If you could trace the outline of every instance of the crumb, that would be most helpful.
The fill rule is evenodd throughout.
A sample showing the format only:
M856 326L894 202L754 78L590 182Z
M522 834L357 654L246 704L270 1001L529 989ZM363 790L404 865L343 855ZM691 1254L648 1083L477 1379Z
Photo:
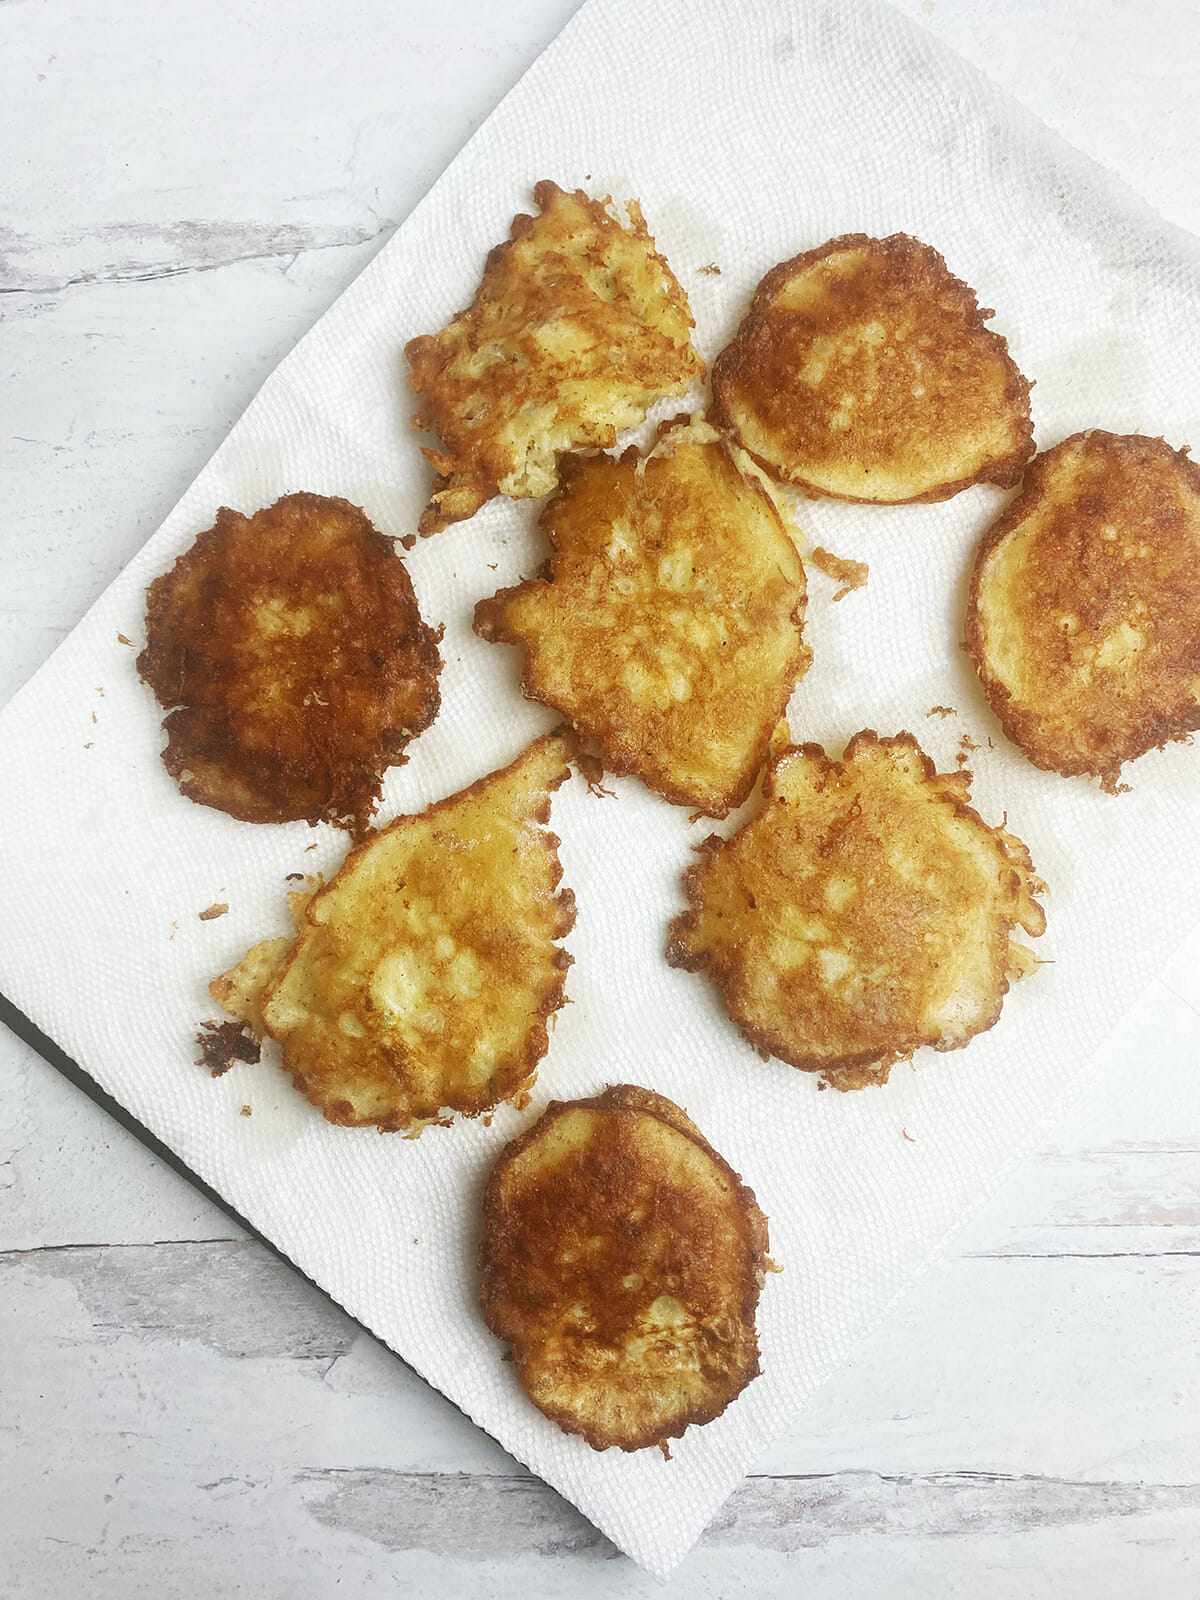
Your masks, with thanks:
M616 792L603 786L604 770L603 763L596 755L581 751L576 758L576 766L586 782L590 793L598 797L607 796L612 798Z
M494 563L487 563L488 568L493 571L496 571L498 568L498 564Z
M419 1245L419 1238L414 1237L412 1241L413 1245Z
M969 735L965 734L960 737L960 748L965 752L971 752L978 751L982 746L971 738Z
M314 843L305 848L305 853L308 853L317 849L318 847L316 843Z
M823 1079L819 1079L817 1083L817 1091L824 1091L827 1087L827 1082Z
M241 1107L240 1115L244 1117L248 1117L252 1115L252 1109L250 1105L246 1104Z
M214 903L198 914L199 920L207 921L218 918L228 913L229 908L228 903Z
M702 275L721 275L721 269L715 262L711 262L697 269L697 272Z
M206 1067L214 1078L223 1075L238 1061L253 1065L260 1060L260 1046L243 1024L233 1021L222 1022L204 1021L195 1039L203 1054L194 1064ZM243 1108L242 1115L249 1115L249 1108Z
M904 1139L909 1142L916 1142L914 1138L910 1135L908 1133L906 1129L902 1128L901 1132Z
M671 1461L672 1459L670 1448L666 1440L662 1440L658 1442L658 1447L661 1452L662 1456L665 1461Z
M927 718L937 715L943 717L957 715L956 709L948 706L939 705L935 705L925 714Z
M94 747L94 741L90 741L85 743L83 747L85 749L90 749Z
M118 642L126 646L132 646L132 641L119 631L117 637Z
M305 874L294 872L286 875L284 882L305 881Z
M173 940L179 928L179 925L177 921L172 921L171 927L172 931L169 937L170 940Z
M868 580L869 568L867 563L839 557L820 546L812 554L812 561L821 571L843 586L834 593L833 599L835 603L852 591L865 586Z
M93 710L91 714L91 719L93 724L97 724L98 720L96 712Z

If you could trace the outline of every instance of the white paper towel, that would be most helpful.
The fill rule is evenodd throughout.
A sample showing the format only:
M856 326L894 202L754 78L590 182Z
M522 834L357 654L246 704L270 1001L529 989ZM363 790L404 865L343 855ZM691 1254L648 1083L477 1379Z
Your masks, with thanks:
M485 257L540 178L642 201L651 230L692 300L700 352L712 361L770 265L841 232L910 232L934 245L990 307L1033 391L1040 447L1088 425L1200 444L1200 245L1156 219L947 52L884 7L847 0L667 0L653 7L592 0L499 108L382 253L276 372L165 524L1 718L7 829L0 879L0 988L300 1267L647 1568L664 1575L684 1554L741 1475L974 1207L1193 922L1200 886L1200 751L1175 746L1126 770L1134 792L1118 797L1032 769L1003 739L958 644L971 551L1005 496L984 487L939 505L885 509L805 502L798 515L810 542L870 563L869 587L832 606L833 583L811 572L808 635L816 660L789 709L793 736L838 749L858 728L911 729L945 769L970 735L977 808L1023 837L1051 888L1043 968L1009 997L999 1025L960 1054L920 1056L884 1089L843 1097L746 1046L707 981L667 968L663 948L691 846L709 830L627 780L598 800L576 779L556 797L553 822L579 908L568 994L530 1109L405 1140L331 1127L291 1089L270 1058L214 1081L194 1065L196 1023L214 1012L205 984L258 938L286 930L285 874L336 867L346 842L335 830L244 825L183 800L160 765L160 711L136 675L145 588L226 504L247 512L297 488L346 496L393 536L412 530L430 480L411 433L402 346L470 301ZM783 1274L768 1280L759 1311L764 1373L720 1419L660 1454L596 1454L534 1411L477 1313L474 1256L481 1185L495 1153L546 1104L628 1079L678 1100L759 1195ZM541 563L535 506L494 503L407 557L426 619L446 624L442 714L387 783L382 815L418 809L509 759L554 717L520 700L517 651L483 644L469 631L474 602ZM197 913L221 899L230 914L201 923Z

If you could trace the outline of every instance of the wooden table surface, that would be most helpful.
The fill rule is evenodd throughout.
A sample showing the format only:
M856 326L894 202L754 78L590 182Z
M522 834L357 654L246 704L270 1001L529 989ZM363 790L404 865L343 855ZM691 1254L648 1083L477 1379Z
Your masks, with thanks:
M167 1600L171 1597L480 1596L873 1597L1196 1596L1200 1585L1200 941L1193 940L1122 1026L1049 1143L1023 1164L756 1468L667 1586L640 1572L574 1511L9 1033L0 1033L0 1596ZM573 10L575 0L451 1L291 0L274 7L0 0L0 498L3 569L0 702L21 685L163 518L272 368L358 271ZM900 8L983 69L1175 223L1200 232L1200 12L1192 0L1082 0L1044 9L1032 0L904 0Z

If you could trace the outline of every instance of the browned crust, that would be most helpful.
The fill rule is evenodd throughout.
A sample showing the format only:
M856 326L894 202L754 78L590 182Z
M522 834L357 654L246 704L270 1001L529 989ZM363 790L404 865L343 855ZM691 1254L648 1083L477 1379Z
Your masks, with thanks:
M891 1065L911 1057L918 1048L928 1046L942 1050L959 1048L968 1041L949 1045L932 1036L911 1036L889 1050L851 1053L838 1057L818 1057L795 1051L781 1033L757 1025L737 1003L738 974L733 965L706 952L695 954L687 941L698 925L702 908L703 880L708 861L731 842L712 834L694 848L699 858L684 874L683 885L688 908L673 919L669 928L668 965L707 976L722 992L730 1018L754 1047L802 1071L821 1074L835 1089L850 1090L887 1082ZM959 814L993 836L1006 855L1020 867L1032 872L1033 864L1026 846L1013 836L989 826L966 800L973 774L966 770L941 775L910 732L882 738L873 729L861 730L847 744L841 762L830 758L821 746L811 743L785 748L771 764L763 778L762 791L764 806L774 796L773 775L782 760L797 753L820 762L825 776L838 775L860 750L869 747L908 747L920 759L924 781L937 784L938 795ZM988 1030L998 1021L1010 983L1001 976L993 1008L971 1037ZM999 918L999 935L1007 939L1019 925L1016 918Z
M531 816L544 829L543 842L552 860L554 899L558 914L551 940L563 939L574 928L577 912L573 889L559 887L564 871L557 853L561 840L545 828L551 813L550 796L569 778L576 742L572 731L564 726L534 740L514 760L465 788L431 804L420 816L430 818L477 794L495 780L504 778L533 752L560 740L564 746L564 762L558 774L547 783L545 801ZM536 1079L538 1066L549 1048L548 1020L565 1004L566 973L575 960L565 949L555 949L551 960L560 974L536 1013L531 1015L521 1054L504 1071L495 1073L491 1080L494 1092L478 1104L449 1107L465 1118L473 1118L494 1109L498 1104L516 1102ZM326 1102L310 1090L304 1075L295 1063L286 1038L266 1027L265 1031L281 1045L283 1064L297 1089L336 1126L376 1126L382 1132L404 1132L416 1122L438 1118L442 1104L413 1104L407 1116L396 1113L363 1122L356 1116L352 1104L345 1101ZM305 924L316 925L312 904L335 887L340 873L382 833L411 819L403 815L358 841L349 851L337 873L308 899L302 911ZM286 962L264 993L262 1004L264 1010L285 975Z
M1029 401L1032 384L1023 377L1009 353L1006 338L985 324L994 313L980 309L974 289L950 272L940 252L909 235L895 234L880 240L861 233L842 235L773 267L756 287L749 309L731 342L720 353L713 364L711 420L728 431L757 463L771 476L802 490L810 496L867 504L901 504L934 503L949 499L975 484L988 482L1007 489L1018 483L1034 447ZM903 500L880 502L857 496L834 493L755 454L744 444L721 399L726 381L741 376L746 366L746 341L788 279L830 255L846 250L905 251L914 246L929 253L945 273L947 286L957 290L969 320L1005 361L1007 378L1004 401L1022 413L1019 445L1008 455L984 466L975 475L935 487Z
M1037 455L1027 468L1021 491L984 535L978 548L970 580L963 643L975 666L990 705L1007 736L1035 767L1062 775L1099 777L1103 791L1114 795L1122 791L1119 779L1123 764L1200 730L1200 702L1189 714L1163 715L1155 705L1147 705L1145 718L1112 762L1088 762L1048 749L1041 732L1039 712L1014 704L1009 690L990 673L980 611L980 582L987 560L1008 535L1024 521L1029 505L1042 497L1044 483L1059 456L1087 439L1117 450L1128 447L1160 456L1191 483L1193 490L1200 496L1200 466L1191 459L1186 449L1176 450L1162 437L1114 434L1091 428L1075 434Z
M502 1187L507 1168L561 1116L576 1109L634 1111L656 1118L693 1141L730 1181L745 1227L752 1258L739 1313L742 1327L753 1332L751 1360L734 1388L710 1407L698 1407L667 1431L648 1430L636 1436L618 1437L591 1429L566 1409L538 1406L564 1433L581 1435L595 1451L616 1447L627 1453L654 1446L664 1448L671 1439L682 1437L687 1428L712 1422L761 1373L755 1321L763 1273L777 1269L769 1259L768 1222L757 1203L754 1193L725 1159L708 1142L683 1109L664 1096L634 1084L609 1085L599 1096L565 1102L552 1100L536 1123L504 1147L488 1178L483 1199L484 1234L477 1248L477 1266L484 1276L480 1297L485 1322L492 1334L510 1346L519 1377L525 1387L522 1354L513 1344L512 1331L504 1317L505 1301L499 1279L505 1268L498 1248L508 1232Z
M428 395L449 358L437 335L420 335L407 342L404 353L410 367L409 385L423 400L411 419L414 429L438 432L444 448L422 447L422 453L436 470L430 497L418 520L418 531L423 538L441 531L452 523L468 519L500 491L497 477L481 462L478 442L465 433L453 438L446 418ZM528 213L517 213L511 222L509 238L489 250L475 302L452 315L447 326L469 316L475 304L484 296L490 276L498 275L512 246L530 233L537 219ZM591 198L581 189L567 191L550 179L543 179L534 184L532 194L540 213L545 214L558 196L570 194L600 227L612 227L615 220L607 208L612 196L602 201ZM674 289L691 328L695 325L683 290L662 253L649 247L648 257L659 264ZM650 247L654 246L638 200L629 200L626 207L631 232ZM705 375L704 363L696 357L699 378ZM615 431L610 439L601 442L605 447L615 441Z
M151 583L147 592L147 645L136 661L139 673L169 713L163 725L169 739L161 759L185 796L247 822L324 821L362 833L380 796L384 768L404 763L406 745L433 722L440 708L441 630L424 624L407 569L390 541L372 525L362 509L343 499L298 491L246 517L226 507L171 568ZM370 660L372 704L355 684L356 717L334 715L336 690L344 682L337 669L298 646L279 653L278 681L311 684L302 709L292 696L284 711L263 719L240 701L235 657L248 638L244 616L231 637L221 633L214 618L244 601L292 598L302 578L285 566L252 578L255 537L273 537L295 516L318 522L332 516L346 519L355 546L354 577L370 594L374 609L369 622L388 628L379 639L344 629L342 639L361 667ZM411 701L403 727L387 725L400 688Z
M771 716L742 775L711 803L701 803L695 794L670 783L651 779L635 761L628 760L599 726L584 714L574 713L546 692L533 670L523 635L505 625L507 609L514 597L535 588L547 589L553 586L553 554L532 577L477 602L474 613L474 632L486 641L519 647L524 651L521 682L524 697L572 718L570 724L583 740L596 744L605 771L616 777L635 776L672 805L702 807L696 814L722 818L747 800L767 758L775 727L811 663L812 654L802 635L808 592L803 592L789 616L796 629L796 645L790 669L778 682L776 695L765 701ZM560 486L540 513L539 526L555 554L560 549L555 524L556 509L577 475L588 468L589 457L573 454L562 459L559 470ZM759 497L786 537L787 530L777 507L767 490L751 474L738 473L751 493ZM659 424L659 438L693 420L687 413ZM619 458L622 463L642 459L637 447L629 446ZM725 438L718 445L737 471Z

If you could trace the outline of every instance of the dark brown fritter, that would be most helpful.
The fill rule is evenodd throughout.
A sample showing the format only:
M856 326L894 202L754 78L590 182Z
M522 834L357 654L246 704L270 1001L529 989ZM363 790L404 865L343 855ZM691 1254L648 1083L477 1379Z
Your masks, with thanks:
M594 1449L658 1446L719 1415L759 1371L755 1316L767 1258L767 1224L751 1192L676 1104L648 1090L622 1084L593 1099L551 1103L538 1123L503 1151L486 1185L479 1263L484 1275L481 1302L490 1331L510 1345L519 1377L534 1404L566 1432L581 1434Z
M393 1131L419 1128L450 1111L472 1117L525 1094L548 1047L547 1019L563 1005L569 954L555 945L574 925L574 898L561 882L557 838L546 829L553 791L568 778L573 739L569 732L537 739L513 763L416 815L399 817L355 846L333 878L314 893L291 896L298 936L265 940L209 986L212 997L259 1038L269 1035L282 1045L283 1063L297 1087L332 1123Z
M654 246L637 201L627 203L628 228L601 202L543 179L532 191L541 214L514 218L510 240L491 250L475 300L436 335L416 337L406 346L411 386L422 398L413 426L437 432L443 448L423 451L438 473L418 530L425 536L470 516L496 493L518 498L542 496L555 488L557 456L568 450L614 445L617 432L640 423L651 406L664 395L683 395L705 369L689 342L693 321L685 293Z
M878 239L848 234L776 266L761 282L735 338L718 357L713 370L714 419L725 425L768 471L814 495L881 503L942 500L977 482L1013 485L1033 449L1028 397L1030 387L1009 356L1005 339L985 325L992 313L980 310L973 290L950 273L938 252L905 234Z
M1035 458L1019 495L985 536L974 564L964 641L1004 730L1036 766L1069 775L1095 774L1108 792L1116 792L1122 764L1200 727L1200 467L1161 439L1091 430L1073 436Z
M744 473L715 430L693 420L667 428L651 455L572 457L562 466L562 486L541 515L554 552L542 574L476 605L475 630L484 638L525 646L523 686L527 696L558 709L584 737L595 740L609 771L636 774L666 799L721 816L745 799L766 756L768 740L811 656L800 635L805 601L805 572L780 512L753 466Z
M384 768L401 763L409 740L431 724L439 710L440 634L422 623L407 569L390 541L374 528L360 509L340 499L297 492L248 517L227 508L147 593L147 646L138 659L138 671L167 709L164 763L187 797L250 822L326 821L362 830L379 798Z
M968 804L970 773L939 774L909 733L885 740L866 730L853 738L839 763L814 744L783 751L763 779L763 809L728 840L712 836L699 847L701 859L684 878L689 908L672 923L668 961L676 966L705 973L722 989L730 1016L754 1045L845 1090L887 1081L889 1066L923 1046L956 1049L996 1023L1009 982L1037 965L1030 951L1010 938L1018 923L1033 937L1044 931L1045 918L1033 895L1041 889L1024 844L1001 828L989 828Z

